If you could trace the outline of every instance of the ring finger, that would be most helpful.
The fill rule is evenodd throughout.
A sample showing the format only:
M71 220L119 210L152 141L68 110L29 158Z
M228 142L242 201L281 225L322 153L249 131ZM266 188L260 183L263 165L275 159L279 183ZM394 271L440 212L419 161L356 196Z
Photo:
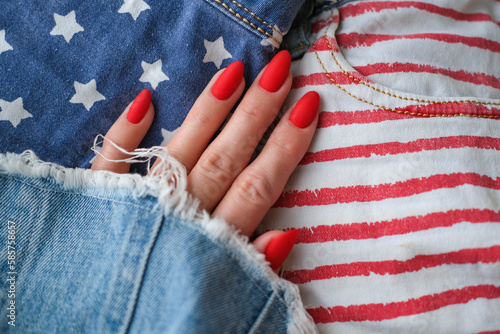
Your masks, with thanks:
M235 61L225 69L214 76L205 89L196 101L179 129L175 135L167 145L170 154L186 167L187 172L189 173L200 157L214 134L221 125L236 102L244 90L243 65L240 61Z

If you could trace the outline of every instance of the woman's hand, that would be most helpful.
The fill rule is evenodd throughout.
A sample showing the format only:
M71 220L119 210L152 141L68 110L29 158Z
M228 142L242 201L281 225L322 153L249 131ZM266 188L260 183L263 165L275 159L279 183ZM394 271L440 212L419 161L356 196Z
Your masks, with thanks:
M253 233L264 216L280 195L288 178L305 153L312 139L317 123L317 111L319 104L319 95L315 92L306 93L294 107L285 114L273 132L263 150L253 162L249 164L250 159L263 134L277 115L291 87L290 54L282 50L258 76L219 135L210 143L212 138L244 91L243 64L237 61L215 75L195 103L178 131L167 145L169 153L186 167L188 175L188 191L200 200L202 209L207 210L214 217L220 217L249 237ZM132 151L137 148L153 121L154 113L150 92L145 89L123 113L105 136L126 151ZM280 267L296 241L298 231L270 231L257 238L253 243L259 251L265 254L273 269ZM106 170L119 173L128 173L130 164L110 162L102 157L112 160L120 160L128 157L105 140L100 155L96 158L92 166L92 170Z

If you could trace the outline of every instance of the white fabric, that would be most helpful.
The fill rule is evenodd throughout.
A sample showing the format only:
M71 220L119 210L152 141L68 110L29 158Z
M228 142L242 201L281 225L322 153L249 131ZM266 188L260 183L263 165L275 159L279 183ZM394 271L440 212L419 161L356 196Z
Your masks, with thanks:
M317 90L322 98L319 128L308 152L288 183L283 194L265 219L263 230L300 228L299 240L285 264L283 276L298 284L306 307L323 333L476 333L500 330L500 2L483 0L395 1L355 1L323 12L316 17L311 38L313 45L305 55L293 63L294 86L285 108L289 107L308 91Z

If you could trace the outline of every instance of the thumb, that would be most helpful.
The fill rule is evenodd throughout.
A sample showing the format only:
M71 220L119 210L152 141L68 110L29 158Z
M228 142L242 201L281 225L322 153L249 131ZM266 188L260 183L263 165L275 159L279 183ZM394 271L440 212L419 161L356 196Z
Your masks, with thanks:
M299 231L297 230L290 230L286 232L276 230L265 233L256 238L253 243L257 250L265 255L266 260L270 263L271 268L275 270L279 269L291 251L298 237Z

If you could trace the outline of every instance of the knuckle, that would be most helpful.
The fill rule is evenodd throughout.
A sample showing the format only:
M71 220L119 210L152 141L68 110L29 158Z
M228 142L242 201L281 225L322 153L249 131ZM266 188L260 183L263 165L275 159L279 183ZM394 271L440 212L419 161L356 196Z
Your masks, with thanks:
M234 146L235 151L242 157L247 157L251 156L258 144L261 138L257 135L249 135Z
M266 207L271 205L274 201L274 197L275 190L272 183L266 176L247 173L242 175L238 181L237 189L240 199L254 206L261 207Z
M189 114L190 117L188 121L192 122L195 127L205 127L213 123L212 119L206 111L198 107L193 106Z
M256 100L258 101L240 104L239 108L243 114L247 117L252 120L259 119L271 120L275 118L280 110L280 106L276 105L268 101L262 100Z
M274 140L268 143L271 149L273 150L274 154L273 156L277 159L288 162L295 161L297 158L297 154L301 153L301 144L294 140L287 140L283 138L283 139Z
M240 105L240 110L243 115L244 115L248 118L253 120L262 117L263 113L262 108L258 105L252 103L246 103L248 104Z
M194 167L196 163L196 162L189 158L189 154L185 154L187 153L181 148L176 145L170 145L172 144L168 142L167 147L169 151L169 155L173 157L180 162L181 162L188 172L189 173Z
M215 151L210 154L206 157L200 160L199 165L199 171L203 177L215 183L227 184L231 182L238 171L238 167L234 160L228 154L223 151Z

